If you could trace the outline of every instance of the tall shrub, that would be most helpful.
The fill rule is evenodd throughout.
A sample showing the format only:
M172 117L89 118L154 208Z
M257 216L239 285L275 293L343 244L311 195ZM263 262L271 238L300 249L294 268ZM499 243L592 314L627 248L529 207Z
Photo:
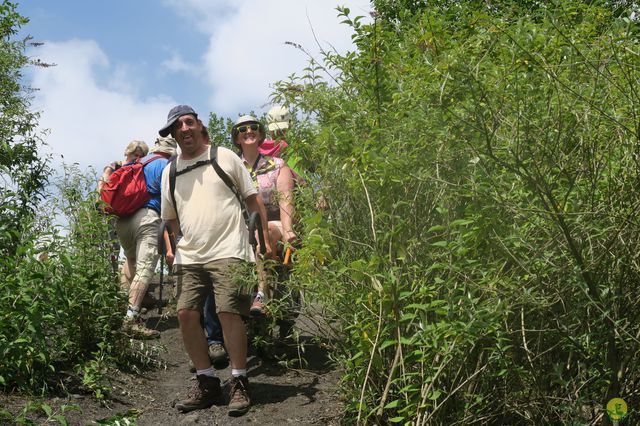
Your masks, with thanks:
M342 19L353 28L356 51L341 56L326 52L322 62L313 62L302 75L280 84L277 96L310 115L314 138L291 141L315 168L313 188L327 199L327 209L319 212L315 204L302 205L305 247L299 252L297 276L330 311L340 339L336 352L347 373L343 382L350 421L361 423L469 424L474 423L586 423L600 421L606 401L616 395L637 406L638 308L634 295L638 290L637 158L638 136L638 51L636 23L603 3L559 1L552 4L457 2L395 10L390 21L376 16L368 26L342 9Z
M107 220L95 208L95 179L72 168L65 168L56 191L56 198L50 197L43 202L43 214L31 223L31 234L19 243L17 256L0 258L1 271L12 271L3 275L3 284L0 296L0 385L4 389L44 392L58 385L55 379L59 373L86 375L85 366L96 360L111 360L104 365L105 370L94 372L98 377L107 372L105 366L126 358L128 345L126 337L120 332L125 306L124 297L113 274L110 261L111 243L108 239ZM54 225L60 220L67 225Z
M43 187L47 182L47 161L39 155L38 149L41 143L39 136L35 133L38 115L30 111L30 99L29 88L21 84L22 68L30 63L24 52L27 40L15 40L18 29L29 21L16 12L16 4L3 0L0 4L0 189L0 256L14 255L24 226L33 216L34 210L42 194Z

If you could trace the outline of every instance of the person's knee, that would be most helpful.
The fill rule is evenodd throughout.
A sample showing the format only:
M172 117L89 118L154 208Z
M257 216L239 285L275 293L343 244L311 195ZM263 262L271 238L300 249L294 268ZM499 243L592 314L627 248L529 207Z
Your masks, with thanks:
M238 327L245 325L244 324L241 316L235 313L225 312L218 312L218 317L220 322L223 326Z
M280 229L275 223L271 222L268 223L269 234L271 239L277 241L281 239L282 235Z
M196 325L200 326L200 316L199 312L194 310L188 309L182 309L177 312L178 319L182 327L188 327Z

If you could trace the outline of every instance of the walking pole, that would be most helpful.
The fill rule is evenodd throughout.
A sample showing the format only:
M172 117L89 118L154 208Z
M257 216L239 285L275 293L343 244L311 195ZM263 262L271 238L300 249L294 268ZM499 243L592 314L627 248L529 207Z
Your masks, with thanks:
M163 282L164 268L164 258L166 254L166 248L164 240L164 234L166 227L166 221L162 221L161 226L159 227L157 239L158 247L158 252L160 255L160 272L159 293L159 297L157 309L160 316L162 313Z
M164 260L164 256L161 256L160 265L160 276L159 291L158 310L158 314L161 315L162 313L162 309L163 287L163 282Z

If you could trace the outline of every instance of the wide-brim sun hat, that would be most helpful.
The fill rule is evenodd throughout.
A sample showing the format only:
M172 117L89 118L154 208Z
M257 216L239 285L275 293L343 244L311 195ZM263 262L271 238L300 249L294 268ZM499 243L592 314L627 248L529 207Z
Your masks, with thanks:
M281 106L275 106L268 111L267 115L268 131L273 132L279 130L287 130L290 126L291 117L288 108Z
M172 126L179 117L186 115L193 115L197 120L197 114L191 106L185 105L177 105L170 110L167 117L167 121L164 127L159 130L159 136L166 137L170 134Z
M236 142L236 138L239 133L237 129L242 125L247 124L258 124L259 127L258 130L260 133L261 138L259 141L259 145L264 141L266 137L265 126L258 120L254 116L248 115L243 115L237 119L232 129L231 133L231 137L234 144L238 145Z
M177 144L174 138L170 137L158 137L153 147L148 151L151 153L164 153L172 156L176 154Z

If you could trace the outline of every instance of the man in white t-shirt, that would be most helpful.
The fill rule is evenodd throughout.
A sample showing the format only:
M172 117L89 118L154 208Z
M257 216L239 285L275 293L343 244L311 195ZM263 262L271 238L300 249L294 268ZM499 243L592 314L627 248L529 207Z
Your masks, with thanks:
M172 135L182 151L175 161L177 174L172 198L169 180L170 167L165 168L162 178L162 194L161 217L167 221L170 235L182 235L175 252L174 269L177 278L178 318L185 348L196 368L197 382L186 399L177 403L176 408L183 412L206 408L222 400L220 381L215 375L207 351L207 344L200 318L206 298L211 291L215 293L216 308L223 330L224 342L231 361L232 373L228 409L231 416L241 415L249 411L250 401L246 368L247 348L246 332L242 316L249 316L252 283L242 285L237 278L245 263L255 261L239 201L209 163L180 174L187 167L209 160L210 150L202 131L204 126L194 110L186 105L178 105L169 112L166 125L159 131L160 136ZM219 147L217 157L218 164L229 177L245 201L249 212L258 211L263 225L265 242L269 241L266 214L250 175L237 155L228 149ZM271 254L271 247L266 243L267 257Z

